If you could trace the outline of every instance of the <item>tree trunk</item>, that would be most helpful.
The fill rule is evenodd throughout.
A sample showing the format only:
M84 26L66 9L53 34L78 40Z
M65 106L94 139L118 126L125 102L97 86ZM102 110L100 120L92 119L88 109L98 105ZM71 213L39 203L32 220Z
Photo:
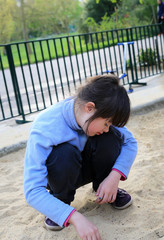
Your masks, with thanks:
M68 47L68 52L70 57L72 54L71 47L71 43L69 39L69 20L70 19L66 18L65 24L67 31L68 39L67 43Z
M21 13L22 27L22 31L23 39L26 41L28 41L28 36L26 24L26 19L24 11L24 0L19 1L21 2L21 6L20 7ZM29 44L27 42L27 48L28 54L29 56L32 52Z
M151 4L152 9L152 13L154 21L154 23L157 23L156 14L154 10L154 8Z

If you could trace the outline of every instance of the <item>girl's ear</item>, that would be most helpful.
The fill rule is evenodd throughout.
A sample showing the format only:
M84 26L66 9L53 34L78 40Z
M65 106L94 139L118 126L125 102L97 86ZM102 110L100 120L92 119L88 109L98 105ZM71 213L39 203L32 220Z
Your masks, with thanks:
M95 104L93 102L89 102L87 103L86 103L84 107L86 112L89 113L96 111L95 110Z

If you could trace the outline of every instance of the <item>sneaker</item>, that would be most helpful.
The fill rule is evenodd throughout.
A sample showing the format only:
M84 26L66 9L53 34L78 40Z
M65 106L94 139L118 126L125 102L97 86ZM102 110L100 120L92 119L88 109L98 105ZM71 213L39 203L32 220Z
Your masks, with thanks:
M63 229L65 227L61 227L50 219L46 217L44 223L47 229L50 230L55 231L59 231Z
M133 201L131 197L125 190L118 188L117 195L115 202L111 203L111 204L114 208L119 209L121 210L126 208L130 206L131 205Z

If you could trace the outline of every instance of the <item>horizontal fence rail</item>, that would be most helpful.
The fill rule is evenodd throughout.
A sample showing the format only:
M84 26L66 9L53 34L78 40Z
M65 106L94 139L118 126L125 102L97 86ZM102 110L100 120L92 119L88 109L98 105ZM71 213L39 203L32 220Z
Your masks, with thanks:
M0 45L0 121L21 116L24 123L26 121L25 116L35 112L40 111L61 100L73 94L78 87L83 83L87 77L104 74L113 70L118 76L123 73L124 65L124 46L117 43L130 42L134 43L127 46L126 67L126 71L127 77L122 79L122 84L131 86L134 84L142 84L139 80L164 72L164 35L160 34L160 28L164 28L161 24L150 25L130 28L76 35L70 36L60 37L23 42Z

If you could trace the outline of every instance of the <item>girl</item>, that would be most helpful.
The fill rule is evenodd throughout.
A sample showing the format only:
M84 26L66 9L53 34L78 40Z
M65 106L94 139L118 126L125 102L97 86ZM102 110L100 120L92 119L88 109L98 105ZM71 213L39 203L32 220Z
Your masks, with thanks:
M128 95L124 87L119 85L119 79L113 75L95 76L88 80L87 84L81 88L76 96L60 102L41 113L33 124L27 146L25 158L24 179L24 187L26 202L46 216L45 220L45 224L48 229L55 230L59 230L71 224L73 224L81 239L90 240L100 240L101 238L97 227L90 222L70 205L73 200L77 188L91 182L93 183L93 188L96 193L98 204L110 203L116 208L123 209L131 205L132 201L131 196L124 190L118 188L119 180L126 180L137 152L137 144L131 133L124 126L128 121L130 113L130 104Z

